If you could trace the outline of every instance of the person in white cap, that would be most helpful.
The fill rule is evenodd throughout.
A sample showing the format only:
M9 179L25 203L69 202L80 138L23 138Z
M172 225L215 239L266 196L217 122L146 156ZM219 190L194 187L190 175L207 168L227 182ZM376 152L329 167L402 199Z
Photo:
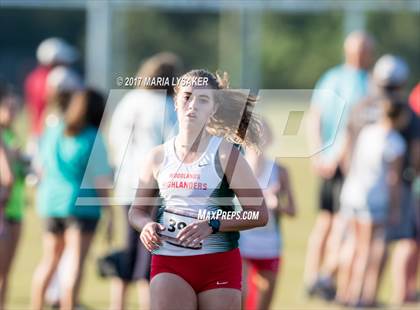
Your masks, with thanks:
M411 272L409 267L412 263L416 250L415 240L419 233L415 228L414 206L411 188L415 175L419 173L420 143L420 122L418 116L405 104L404 111L407 119L404 126L398 130L406 145L401 173L402 185L400 191L400 211L392 221L392 225L386 225L386 238L388 242L396 241L392 266L393 284L393 290L392 303L401 304L412 299L415 292L408 292L408 284L411 278L416 276L415 272ZM348 167L352 161L352 155L360 132L367 125L375 123L383 116L384 108L382 103L388 99L400 101L406 103L404 89L409 76L409 67L402 58L388 54L379 58L373 69L373 82L371 94L354 107L350 115L347 131L347 144L344 161Z
M361 130L353 151L351 163L348 168L340 197L340 216L348 221L350 225L346 234L345 244L339 252L346 252L346 264L341 265L338 273L337 300L344 305L370 307L375 306L381 268L381 264L385 251L385 231L390 222L396 222L401 202L400 189L402 184L401 173L404 156L406 149L406 144L399 130L405 126L406 120L406 110L404 104L400 101L395 99L382 97L379 102L383 109L380 117L376 122L367 125Z
M30 116L31 128L31 132L32 136L38 137L42 131L44 122L43 121L44 113L47 102L46 91L46 82L48 74L55 66L59 65L68 66L74 63L79 57L77 50L62 39L58 38L49 38L41 42L37 49L36 54L38 64L27 76L25 80L24 90L25 92L25 99L27 103Z
M49 38L43 41L42 41L38 48L36 53L38 61L42 64L48 66L52 64L60 65L70 65L74 63L78 59L79 55L76 49L61 38Z
M389 91L393 89L402 89L400 88L406 84L409 73L409 69L406 63L402 58L388 54L386 54L378 59L374 67L373 72L374 82L379 88L383 88Z
M55 66L50 72L47 77L46 84L46 89L47 105L45 109L45 126L57 120L58 115L67 107L69 99L74 92L84 89L84 84L82 78L75 71L68 67L64 66Z
M409 70L407 65L404 60L396 56L387 54L378 59L372 71L372 77L373 77L369 92L359 103L354 106L350 113L347 131L348 136L347 137L348 149L352 150L355 142L360 131L367 124L375 122L379 119L381 111L381 107L378 102L382 97L387 96L397 97L399 98L403 97L403 91L409 75ZM346 163L349 164L351 157L351 153L347 152Z

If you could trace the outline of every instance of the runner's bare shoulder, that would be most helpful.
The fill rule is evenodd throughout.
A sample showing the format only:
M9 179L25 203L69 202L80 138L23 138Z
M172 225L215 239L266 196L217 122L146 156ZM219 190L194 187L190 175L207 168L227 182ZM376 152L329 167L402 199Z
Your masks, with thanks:
M150 170L148 171L152 172L155 177L156 178L162 164L164 160L165 151L163 143L151 149L147 156L146 156L144 164L145 169Z

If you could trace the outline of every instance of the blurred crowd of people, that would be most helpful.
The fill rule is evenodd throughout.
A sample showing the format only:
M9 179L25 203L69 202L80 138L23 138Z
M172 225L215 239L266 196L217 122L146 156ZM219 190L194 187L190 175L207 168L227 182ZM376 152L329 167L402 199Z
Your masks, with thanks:
M319 212L308 243L304 282L309 295L335 301L344 306L374 306L378 304L377 295L386 261L389 255L390 245L394 244L391 270L392 288L391 304L397 305L418 301L418 274L420 246L420 214L419 191L420 152L419 83L408 98L405 87L409 77L409 68L406 62L398 56L388 54L380 57L374 64L373 69L369 71L374 59L374 40L368 33L354 32L347 37L344 44L345 62L329 70L321 77L316 86L311 107L309 125L311 141L317 153L312 159L314 171L321 178Z
M39 65L27 75L24 86L25 100L29 118L29 136L25 147L15 131L15 122L19 106L19 98L7 81L1 81L0 114L1 123L0 128L4 170L9 171L1 185L3 197L1 208L3 230L0 239L1 254L0 263L0 308L4 309L9 270L19 241L26 201L25 194L25 181L37 187L35 202L39 215L43 218L45 227L42 238L43 250L42 258L33 275L31 298L31 308L42 309L45 296L51 304L59 301L62 308L73 309L78 296L85 258L93 239L95 229L99 220L102 207L98 204L80 208L76 206L76 198L84 195L105 197L109 194L103 188L112 182L112 170L108 162L106 148L99 131L105 107L105 101L103 95L87 86L72 67L78 57L78 51L60 38L50 38L40 43L36 54ZM85 190L80 188L83 180ZM95 152L91 151L95 143Z
M31 309L42 309L46 303L66 309L74 309L80 304L79 296L85 261L103 210L108 241L112 239L114 220L112 204L122 206L125 216L134 200L142 159L154 146L162 143L175 134L176 115L173 106L173 89L141 85L125 94L118 104L109 120L108 136L104 137L103 127L105 104L104 95L87 85L73 67L79 56L78 51L62 39L50 38L40 44L36 54L39 65L26 77L24 102L29 116L29 136L24 147L13 125L21 108L19 96L6 80L0 81L0 310L5 308L8 277L20 238L26 202L25 183L36 187L35 205L44 225L42 240L43 254L33 276L31 295ZM308 294L349 306L372 306L377 304L377 293L391 243L395 243L392 264L393 303L398 305L418 299L418 267L420 256L420 119L420 82L408 98L405 87L409 77L409 67L402 58L392 55L381 56L369 72L374 59L374 39L366 33L354 32L347 37L344 44L345 63L328 70L316 84L310 114L310 141L318 152L312 159L314 171L321 179L319 198L320 209L308 242L304 284ZM277 136L264 121L262 154L247 151L245 157L260 183L270 212L268 226L241 233L240 246L244 262L243 303L245 309L269 309L280 270L282 252L282 237L279 219L282 215L295 216L296 208L288 172L284 166L267 159L264 152ZM110 278L110 309L124 309L128 284L138 282L139 303L147 306L150 255L125 217L126 243L122 249L115 250L98 260L100 275ZM183 72L183 63L173 53L160 53L144 61L137 76L175 78ZM80 206L76 202L79 197L114 198L103 203L96 202Z

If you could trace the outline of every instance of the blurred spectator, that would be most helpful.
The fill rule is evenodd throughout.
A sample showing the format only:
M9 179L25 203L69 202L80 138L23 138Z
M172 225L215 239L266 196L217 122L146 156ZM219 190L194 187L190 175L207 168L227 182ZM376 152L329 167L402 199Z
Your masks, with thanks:
M66 277L61 281L62 289L60 303L61 309L73 309L78 300L78 293L85 259L92 241L101 212L101 206L96 199L90 204L79 206L75 203L79 197L106 197L106 190L102 191L107 180L111 178L111 169L108 165L106 149L98 129L103 115L104 107L104 98L94 90L87 89L75 93L72 97L62 120L52 126L48 127L41 140L40 148L42 164L42 175L37 197L37 207L40 214L45 221L45 230L43 238L43 244L44 248L43 257L33 276L32 297L32 309L42 309L44 302L44 295L47 287L64 251L70 256L66 271ZM80 188L83 180L84 188Z
M63 111L65 111L74 92L82 90L84 86L82 79L75 71L70 68L62 66L55 66L50 72L47 77L46 83L47 99L47 105L44 113L45 117L45 121L47 125L52 125L51 122L57 122Z
M341 195L341 215L350 220L351 229L347 236L352 233L352 250L347 258L348 263L340 268L338 280L337 300L344 305L369 307L376 306L376 301L381 264L385 250L385 231L387 223L394 222L398 217L401 199L401 174L406 148L406 144L402 136L398 131L406 126L407 116L407 111L403 102L390 98L386 98L379 101L383 108L380 118L374 123L366 126L362 129L357 139L349 169L343 187Z
M376 62L373 72L374 87L369 95L353 108L348 125L347 150L344 154L346 165L350 165L354 145L360 131L365 126L375 122L382 116L383 110L382 103L388 98L393 98L404 103L404 107L407 120L404 126L398 129L404 139L407 149L404 154L404 158L401 176L402 180L400 212L392 224L387 226L387 242L396 241L392 264L393 293L392 302L399 305L415 297L416 292L408 289L408 283L414 281L415 283L416 271L409 267L416 254L416 239L419 233L416 228L415 216L415 209L412 190L413 180L420 170L420 119L409 107L404 96L404 88L409 76L409 69L404 60L396 56L390 55L384 55Z
M244 272L243 277L243 308L249 310L258 309L260 310L269 309L272 301L280 269L283 252L283 243L280 224L280 217L284 215L295 216L296 210L288 172L286 168L266 158L264 152L269 147L273 140L273 135L267 123L263 122L261 137L262 141L262 153L259 154L255 151L251 149L246 150L245 158L249 164L257 179L263 191L264 196L269 212L269 220L267 226L248 230L241 232L239 243L242 259L243 257L243 268Z
M351 109L350 114L346 139L347 147L350 152L346 153L344 166L348 165L351 159L351 151L361 129L367 124L376 122L379 119L382 108L379 102L381 102L384 96L390 96L403 98L403 94L404 86L408 79L409 71L407 64L400 58L390 55L383 55L376 63L373 70L373 84L367 96L360 101Z
M28 110L30 119L31 133L32 137L37 138L42 133L44 122L44 113L47 102L47 91L46 86L48 74L54 66L60 65L67 66L73 64L78 58L78 52L71 46L63 40L59 38L50 38L41 42L36 53L38 64L36 68L29 73L25 80L25 99L28 106Z
M47 104L44 113L45 125L47 128L56 126L62 119L71 99L72 95L76 92L82 90L84 87L81 77L69 67L59 65L51 69L47 77L46 84ZM50 305L57 305L59 304L61 292L60 287L60 281L66 278L67 266L71 258L64 252L57 269L51 280L46 293L46 303ZM31 175L28 184L33 185L39 181L37 177ZM39 162L35 152L35 157L33 164L38 171Z
M420 285L418 281L418 276L420 272L420 204L420 167L415 168L415 177L412 183L413 198L415 230L416 240L416 250L409 261L408 266L408 270L407 297L407 301L415 301L417 291L420 290ZM411 109L416 113L417 117L420 117L420 83L418 83L411 93L410 96L409 101ZM418 302L418 296L417 299Z
M141 288L139 296L140 303L147 304L149 272L150 266L150 254L139 240L139 234L128 224L128 211L134 199L139 179L141 160L153 147L162 143L173 134L172 130L177 121L172 97L174 92L172 85L166 87L158 86L153 87L142 84L139 88L128 92L117 106L110 123L109 137L116 177L115 199L117 204L124 205L126 218L125 226L127 231L125 248L120 253L121 261L125 262L124 266L115 267L118 271L112 282L111 289L111 309L124 309L126 290L129 283L136 280ZM160 77L172 79L178 77L182 66L179 58L174 54L166 52L157 54L144 62L137 73L137 77L148 78Z
M4 227L4 210L10 194L10 189L13 182L13 176L11 171L10 164L6 152L6 148L1 138L0 141L0 167L2 172L0 175L0 235L3 231ZM0 134L2 134L2 130L0 127Z
M0 179L0 232L2 231L3 225L3 219L5 206L8 200L10 193L10 189L13 183L13 177L8 156L6 149L6 146L2 139L0 139L0 166L1 170ZM3 105L4 100L8 100L10 93L10 86L0 79L0 106ZM0 125L0 135L4 131Z
M46 80L46 86L45 84L47 104L44 109L42 122L48 127L52 127L58 124L69 103L71 97L73 93L84 88L83 82L79 76L70 68L61 66L57 66L50 70ZM32 160L32 165L35 171L39 170L39 162L38 164L39 156L39 146L37 141L31 141L33 142L28 153ZM26 180L28 185L34 186L38 181L38 177L34 174L30 174Z
M4 218L5 206L7 203L10 193L10 189L13 182L13 176L11 171L10 164L6 152L6 148L4 144L0 138L0 169L2 172L0 176L0 237L4 230ZM0 134L2 134L2 130L0 127Z
M304 282L309 295L318 294L325 298L330 299L334 297L333 280L338 264L338 249L341 243L345 225L336 214L339 208L339 197L343 180L343 175L340 160L344 145L343 130L346 126L349 111L351 107L367 94L369 81L368 69L372 61L374 45L373 39L367 34L359 31L349 34L344 43L345 63L328 70L317 83L312 102L309 119L309 128L310 140L313 144L313 149L318 152L312 159L314 171L321 178L320 199L319 205L320 211L316 219L315 225L308 241L304 278Z
M24 186L25 168L27 164L19 149L19 145L13 126L18 107L17 100L9 85L0 80L0 254L0 310L5 308L9 272L14 258L21 233L21 229L25 203Z

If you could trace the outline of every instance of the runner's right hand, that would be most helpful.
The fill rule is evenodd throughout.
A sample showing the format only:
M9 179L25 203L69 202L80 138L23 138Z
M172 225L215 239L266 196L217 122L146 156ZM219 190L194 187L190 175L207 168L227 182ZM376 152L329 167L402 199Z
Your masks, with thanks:
M157 232L165 230L164 226L156 222L151 222L147 224L146 224L142 230L140 234L140 239L146 248L146 249L150 251L158 249L162 244L160 237Z

